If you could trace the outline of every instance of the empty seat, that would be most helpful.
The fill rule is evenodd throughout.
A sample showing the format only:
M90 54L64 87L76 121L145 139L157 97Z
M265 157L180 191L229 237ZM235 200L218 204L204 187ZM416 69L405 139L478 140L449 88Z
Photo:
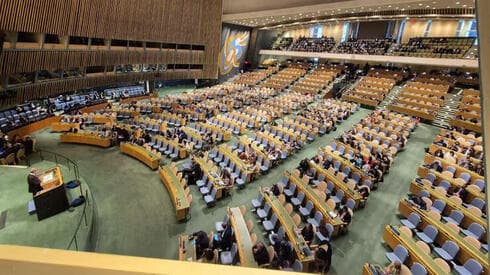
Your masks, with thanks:
M400 245L400 244L396 246L393 252L389 252L385 254L388 259L390 262L394 262L397 261L403 264L408 257L409 254L407 249L402 245Z
M455 257L459 251L459 248L457 244L452 241L448 240L447 241L446 240L442 246L443 247L436 247L434 248L434 252L442 258L447 261L452 261Z
M420 216L417 213L413 212L412 213L411 212L407 218L408 219L401 219L401 223L405 226L406 226L410 229L416 229L421 220Z
M437 236L438 235L438 231L435 227L431 225L427 225L424 229L423 232L416 232L416 235L423 241L428 244L432 244Z

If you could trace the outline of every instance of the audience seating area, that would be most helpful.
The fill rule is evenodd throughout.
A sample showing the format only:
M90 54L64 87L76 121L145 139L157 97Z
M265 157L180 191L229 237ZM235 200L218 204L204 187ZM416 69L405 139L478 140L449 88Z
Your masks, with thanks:
M417 37L413 38L410 38L407 43L396 45L393 48L392 54L400 56L425 57L438 58L463 58L468 51L475 43L475 38L459 37Z
M336 43L333 37L329 37L313 38L301 37L293 42L289 47L288 50L291 51L314 52L330 52L334 47Z
M34 104L26 104L24 105L20 105L12 109L6 110L0 112L0 132L7 133L13 130L44 119L52 115L48 111L47 109L41 107Z
M346 41L339 43L335 49L334 53L351 54L359 54L380 55L385 55L388 50L394 42L393 39L350 39Z
M294 84L291 88L291 90L295 91L314 95L319 93L329 85L334 79L340 75L342 68L334 66L319 66L305 76Z
M449 86L447 85L418 82L408 82L404 87L402 92L392 104L388 107L390 110L414 116L429 120L434 120L439 110L444 104L445 97L449 90Z
M104 90L104 95L113 99L127 98L141 96L145 94L145 88L142 86L130 86L128 87L124 87L109 89Z
M343 95L343 99L349 101L359 103L364 105L376 107L381 103L390 92L393 88L396 82L394 79L390 78L374 77L367 76L362 78L352 90L348 92Z
M464 134L457 131L441 130L428 151L424 159L424 164L419 167L418 176L410 185L410 194L399 201L399 212L401 216L401 225L392 225L386 226L383 237L386 243L393 251L385 255L392 262L397 261L408 266L412 270L420 270L421 274L487 274L489 270L487 237L488 227L487 207L484 199L486 190L483 176L483 167L480 161L483 157L481 141L481 136L476 137L477 133ZM478 94L474 91L468 93Z
M459 129L466 129L478 133L482 133L481 124L482 123L481 116L481 106L480 91L471 89L463 91L463 96L459 105L458 110L455 114L455 118L450 121L451 126L455 127Z

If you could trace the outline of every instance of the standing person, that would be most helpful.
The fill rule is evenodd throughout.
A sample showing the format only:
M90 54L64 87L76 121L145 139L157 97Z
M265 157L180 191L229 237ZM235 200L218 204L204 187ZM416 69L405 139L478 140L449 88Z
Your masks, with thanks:
M331 244L326 240L325 240L320 243L320 244L315 251L314 256L315 254L316 271L318 271L323 274L327 273L330 269L333 251Z
M35 195L35 194L43 189L41 186L41 180L38 175L38 171L36 168L32 168L30 171L30 172L27 177L28 187L28 192L33 194L34 197Z

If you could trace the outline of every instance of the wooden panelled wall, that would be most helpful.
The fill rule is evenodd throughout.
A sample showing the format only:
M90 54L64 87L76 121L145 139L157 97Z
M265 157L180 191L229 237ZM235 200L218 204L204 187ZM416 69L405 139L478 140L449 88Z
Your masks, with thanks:
M45 69L69 69L74 67L103 66L129 64L202 64L204 70L183 72L147 73L141 74L145 79L164 78L173 79L183 77L217 78L217 65L221 30L222 0L56 0L1 0L0 5L0 31L11 32L26 32L56 34L62 36L77 36L106 39L113 39L197 45L205 45L205 51L175 50L164 50L160 52L92 50L65 50L61 49L31 50L4 50L0 56L0 76L21 72L29 72ZM82 79L61 81L75 85L53 85L67 91L94 84L92 79ZM48 85L37 83L13 90L25 93L35 93ZM113 76L98 77L97 85L112 84L114 81Z

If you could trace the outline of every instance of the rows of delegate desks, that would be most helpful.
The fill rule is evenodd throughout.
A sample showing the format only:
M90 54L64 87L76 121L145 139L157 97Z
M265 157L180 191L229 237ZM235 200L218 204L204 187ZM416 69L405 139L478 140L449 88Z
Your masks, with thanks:
M138 160L143 163L149 167L153 170L156 170L159 166L159 162L161 158L157 155L149 151L143 147L141 146L130 143L121 143L120 146L120 151L125 154L130 156Z
M444 212L440 214L448 216L452 210L457 210L463 213L464 217L461 223L461 227L467 228L470 224L474 222L480 224L485 228L485 232L489 231L488 230L487 219L481 216L476 215L473 213L466 207L461 204L456 203L447 196L439 192L434 188L425 186L424 184L416 181L412 181L409 191L413 194L419 194L423 190L428 192L432 201L439 200L443 201L446 205ZM483 238L486 239L486 232Z
M282 225L285 230L286 235L291 243L293 247L298 260L302 262L303 266L303 270L309 270L308 265L314 261L314 257L302 235L298 233L298 229L295 224L292 218L287 211L279 199L273 195L272 195L267 192L260 190L263 195L266 202L270 204L272 212L277 215L279 223Z
M450 163L444 159L436 157L430 154L426 154L424 160L424 165L419 166L418 174L421 178L425 179L429 173L431 173L436 176L436 180L437 186L443 179L450 183L452 188L460 187L464 187L465 185L464 181L457 180L457 176L458 178L461 173L467 173L471 175L471 179L470 183L473 184L477 179L484 180L484 178L478 174L472 171ZM439 161L444 171L449 166L453 167L457 170L454 174L455 177L451 176L447 176L442 173L435 170L431 169L426 166L431 164L435 161ZM475 190L470 188L466 188L467 194L467 200L472 201L476 197L485 200L485 194L479 190Z
M229 217L231 227L232 226L237 246L238 255L240 264L243 267L258 268L258 265L254 258L253 251L253 243L243 215L239 207L227 208L227 214ZM194 239L189 235L183 234L179 236L179 260L184 261L198 261L198 255L196 255L196 249ZM214 236L212 231L209 235L210 239Z
M218 147L218 152L222 153L224 157L229 157L230 161L235 163L235 165L239 167L242 172L240 173L245 173L246 175L246 183L250 183L252 179L252 176L254 167L246 163L241 159L240 159L236 153L232 151L229 147L225 145L222 145Z
M228 188L234 188L231 186L227 186L223 183L221 178L219 176L218 170L216 166L212 163L212 161L207 159L207 152L203 158L202 158L195 156L194 155L194 159L201 169L203 173L203 174L207 176L209 181L211 181L213 188L217 190L216 195L216 200L220 199L223 195L224 193L223 191Z
M465 241L463 236L457 232L454 231L439 220L431 216L428 211L420 209L405 199L401 199L399 203L399 211L402 216L407 217L412 213L418 214L421 218L421 222L418 226L419 229L425 228L429 224L433 226L439 231L435 242L441 246L445 241L450 240L456 243L460 249L456 257L462 263L463 263L472 258L478 260L482 265L487 275L489 270L490 270L488 260L488 253L484 253L480 248L475 247L470 243ZM482 239L486 240L486 236Z
M383 237L384 242L393 250L397 245L403 245L408 251L410 255L407 260L408 266L410 266L415 262L422 264L427 270L428 274L435 275L446 274L446 272L440 268L431 256L427 254L416 244L415 239L411 236L405 234L399 230L400 226L386 225L384 230Z
M255 261L252 248L253 246L249 230L248 229L245 220L241 211L239 207L228 208L228 214L230 219L230 223L233 229L234 234L237 245L240 262L240 266L247 267L252 267L257 268L258 266L257 262Z
M66 143L73 143L91 145L106 148L110 147L113 141L109 138L104 138L94 134L74 133L64 133L60 135L60 141Z
M329 181L332 182L337 190L342 190L347 199L351 199L355 201L355 205L354 209L356 209L361 206L364 206L365 202L362 196L357 190L353 189L343 182L339 180L336 176L329 171L324 169L322 166L312 161L309 162L309 167L312 168L316 169L317 173L319 174L323 174L325 177L325 181Z
M180 180L171 166L167 165L166 166L162 166L158 169L158 173L162 182L164 183L172 199L176 213L176 217L177 221L187 220L189 215L190 207L190 202L187 196L183 185Z
M311 186L303 181L299 176L294 173L290 173L286 171L285 174L289 179L289 180L295 184L299 193L301 191L305 193L305 197L313 203L315 209L321 212L323 216L324 222L329 223L334 227L334 232L331 234L334 236L338 235L340 228L344 223L335 211L335 209L330 208L327 204L325 200L318 194L316 189ZM285 211L284 214L289 216Z

